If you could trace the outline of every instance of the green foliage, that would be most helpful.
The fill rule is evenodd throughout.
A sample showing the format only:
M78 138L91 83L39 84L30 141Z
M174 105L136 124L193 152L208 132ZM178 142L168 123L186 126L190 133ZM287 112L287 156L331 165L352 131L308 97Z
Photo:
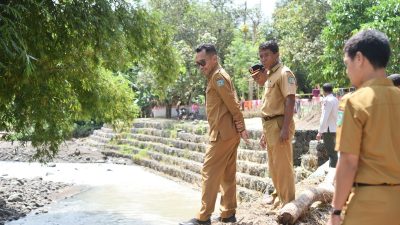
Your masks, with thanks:
M338 0L332 2L332 9L328 14L328 26L325 27L323 31L322 38L325 44L324 53L322 58L323 66L323 76L325 80L337 82L337 86L346 86L349 84L347 79L343 62L343 49L345 41L351 37L354 32L361 28L361 25L372 19L368 13L368 9L381 1L375 0L361 0L357 1L351 0Z
M342 0L333 2L332 10L328 15L329 26L324 29L323 38L326 44L324 51L324 55L323 59L324 65L324 77L327 79L336 80L341 85L348 85L348 80L345 74L345 68L342 62L343 56L343 49L345 41L351 37L355 33L362 29L375 28L387 34L391 43L392 51L392 55L388 69L388 73L397 73L400 69L400 41L399 37L400 29L399 25L400 19L400 2L397 0L388 0L384 1L374 0L362 0L358 1Z
M163 21L170 26L173 31L174 35L175 48L178 49L176 53L180 61L180 66L178 77L166 89L162 89L164 102L165 104L170 105L175 104L179 99L184 104L189 104L194 100L200 100L199 96L204 94L205 80L203 76L199 73L194 63L195 48L201 43L207 42L215 44L218 49L222 64L227 53L227 49L232 40L234 25L233 9L229 7L228 2L223 0L216 0L211 3L199 3L194 1L184 0L151 0L149 3L152 9L159 12Z
M388 37L390 41L391 45L392 53L389 64L387 68L387 74L399 73L400 69L400 35L399 37L400 29L400 0L384 0L386 1L381 1L376 5L368 9L368 14L373 20L369 22L362 25L360 29L366 29L370 28L379 30L385 33Z
M249 84L249 80L251 79L248 69L253 65L259 61L258 54L258 47L254 45L251 41L244 40L242 32L236 30L234 39L229 49L229 53L226 57L225 66L228 72L233 79L234 83L239 95L243 95L244 93L248 93Z
M139 106L141 112L140 117L145 118L152 117L152 108L156 105L158 96L152 89L152 87L156 87L157 83L155 79L153 74L144 68L137 66L130 69L126 72L121 74L130 82L130 85L135 93L136 97L134 103Z
M120 145L120 153L126 155L130 155L134 152L133 151L130 145L124 144L126 145Z
M36 158L42 161L50 160L56 154L59 144L71 133L74 121L91 119L117 125L131 120L137 115L137 108L133 103L134 95L126 79L115 72L124 71L134 63L142 65L157 74L157 81L155 86L162 87L173 81L179 70L175 51L170 43L169 30L162 26L159 18L133 3L128 3L122 0L109 1L105 0L81 1L22 0L20 1L3 1L0 5L0 56L0 129L17 133L24 140L30 140L37 149Z
M97 123L94 121L78 121L76 122L75 122L73 131L72 132L72 137L76 138L85 137L86 137L92 134L95 129L100 129L103 125L103 123Z
M147 158L148 156L148 149L141 149L138 153L133 155L132 157L134 161L139 161L144 158Z
M323 81L321 74L321 69L320 57L323 53L323 43L321 40L321 32L327 24L326 19L326 15L330 8L327 0L320 1L312 0L293 0L280 4L274 13L274 21L272 25L275 32L269 31L270 35L276 35L280 45L280 51L282 59L287 66L293 70L297 78L299 87L299 91L309 92L311 88L310 83L313 84Z

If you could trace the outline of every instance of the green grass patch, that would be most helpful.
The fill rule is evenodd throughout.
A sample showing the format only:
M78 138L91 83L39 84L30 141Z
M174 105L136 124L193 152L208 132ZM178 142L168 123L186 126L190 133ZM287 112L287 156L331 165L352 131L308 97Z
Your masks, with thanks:
M131 149L130 145L126 145L128 144L124 145L121 145L120 148L120 153L124 154L125 155L131 155L132 153L132 147Z
M145 149L141 149L138 153L133 155L132 157L134 161L136 161L144 158L148 158L148 150L147 148Z

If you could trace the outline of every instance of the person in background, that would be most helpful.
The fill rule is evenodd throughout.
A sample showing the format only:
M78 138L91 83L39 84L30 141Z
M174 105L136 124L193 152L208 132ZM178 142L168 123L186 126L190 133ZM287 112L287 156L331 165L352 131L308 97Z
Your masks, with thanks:
M174 110L176 110L178 121L180 118L180 116L181 112L180 114L181 101L179 100L176 105L176 109Z
M400 74L393 74L387 77L392 80L393 84L397 87L400 88Z
M192 119L198 119L199 115L199 111L200 107L198 103L195 101L192 103L191 109L192 113Z
M335 169L338 157L337 153L334 148L335 148L336 129L336 125L338 110L338 106L339 102L337 98L332 94L333 90L333 86L329 83L325 83L322 88L324 97L322 102L322 106L319 129L316 138L318 141L322 138L329 157L329 166Z
M391 53L389 41L386 35L376 30L363 30L351 37L344 46L344 61L347 73L351 83L357 90L340 101L337 122L336 150L340 152L336 173L335 189L333 198L331 215L327 225L370 225L399 224L400 218L400 139L397 131L400 126L400 92L386 76L386 69ZM341 214L345 206L346 210L342 221Z

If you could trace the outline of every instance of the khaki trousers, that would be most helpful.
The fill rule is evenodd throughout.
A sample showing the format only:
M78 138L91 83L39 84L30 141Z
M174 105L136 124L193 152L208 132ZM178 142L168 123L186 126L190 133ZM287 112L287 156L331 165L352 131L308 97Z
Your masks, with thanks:
M357 187L352 190L344 217L343 225L400 225L400 186L364 186L362 187Z
M294 177L293 160L292 139L294 135L295 130L294 125L294 120L291 121L289 127L289 141L282 143L280 141L280 134L283 123L283 116L272 119L268 121L264 121L263 126L264 135L266 139L268 156L268 165L269 175L271 178L276 191L275 192L282 204L285 204L295 199L295 190Z
M236 136L232 138L224 141L219 137L216 141L210 143L206 151L205 157L201 173L202 173L202 196L201 200L202 204L200 211L198 214L197 219L204 221L210 218L214 210L217 195L220 188L221 196L220 209L222 218L227 218L234 214L235 214L237 205L236 196L236 171L237 149L240 142L240 136Z

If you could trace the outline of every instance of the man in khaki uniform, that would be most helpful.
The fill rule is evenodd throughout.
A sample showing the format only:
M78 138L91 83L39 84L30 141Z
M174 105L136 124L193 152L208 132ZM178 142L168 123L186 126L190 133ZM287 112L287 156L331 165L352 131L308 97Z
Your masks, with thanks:
M346 204L346 210L342 225L369 225L400 224L400 139L398 133L400 125L400 92L386 76L385 69L389 60L390 54L389 42L386 35L376 30L365 30L356 34L346 42L344 49L345 55L344 60L351 83L357 90L348 97L340 102L337 124L336 150L340 152L340 157L337 165L335 189L332 205L332 214L328 222L329 225L338 225L342 222L340 217L342 209Z
M295 188L294 179L293 160L292 139L294 135L295 129L293 117L294 112L295 96L297 87L296 83L296 79L293 73L279 61L279 49L278 44L274 41L268 41L259 45L259 54L260 60L264 67L268 69L267 78L261 111L262 112L263 132L260 143L263 148L267 147L268 157L268 169L274 185L275 190L266 203L271 204L275 202L275 198L279 197L280 203L283 205L295 199Z
M209 139L210 143L206 151L205 157L202 170L202 205L197 217L180 224L185 225L210 224L210 218L214 208L219 189L221 192L221 214L216 220L224 222L236 222L235 214L237 205L236 198L236 169L237 149L240 142L240 136L247 142L248 135L244 125L244 121L234 87L230 77L218 63L217 51L213 45L209 44L203 44L196 49L196 63L203 74L207 78L206 99L206 109L208 122L210 127L209 132Z

